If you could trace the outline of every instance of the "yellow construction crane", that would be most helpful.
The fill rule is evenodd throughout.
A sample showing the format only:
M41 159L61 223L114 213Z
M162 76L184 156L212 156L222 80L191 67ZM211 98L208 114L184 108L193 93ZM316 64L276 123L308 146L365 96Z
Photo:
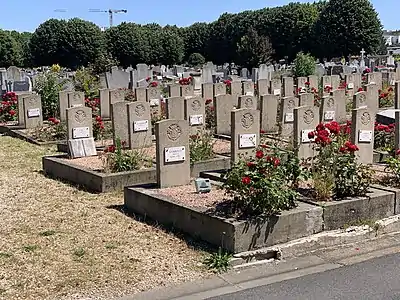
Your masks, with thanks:
M114 13L125 13L129 12L125 9L111 9L107 10L93 9L89 9L89 12L97 12L108 13L109 15L109 24L111 28L113 25L113 17Z
M113 15L117 13L125 13L129 12L125 9L110 9L106 10L96 9L89 9L89 12L93 12L108 13L109 15L109 24L111 28L113 25ZM67 12L67 10L65 9L56 9L55 12Z

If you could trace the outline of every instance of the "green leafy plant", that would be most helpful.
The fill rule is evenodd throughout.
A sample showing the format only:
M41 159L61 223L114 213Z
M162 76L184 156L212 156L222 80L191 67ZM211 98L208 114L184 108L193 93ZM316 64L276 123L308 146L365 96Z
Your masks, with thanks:
M225 176L225 180L223 187L228 195L233 196L236 213L251 217L265 217L295 207L295 200L299 194L290 186L290 180L287 176L289 172L286 165L282 163L283 153L274 149L270 149L267 145L261 145L257 150L254 158L246 159L240 159Z
M56 72L50 72L39 75L36 80L34 89L41 97L43 116L45 118L49 118L58 115L58 100L59 92L62 91L63 87L67 80L60 79L60 74Z
M98 98L99 82L98 77L94 76L90 71L90 69L82 67L76 71L73 81L75 90L78 91L84 92L85 96L85 99L91 99Z
M34 138L40 141L51 141L66 140L67 136L67 127L65 122L62 122L56 118L52 117L48 119L48 124L46 124L40 127L35 128L35 130L33 134L32 134Z
M317 153L312 162L311 170L314 182L315 197L319 200L326 201L330 200L332 195L338 199L342 199L348 197L363 196L367 193L372 180L372 171L369 166L363 165L358 163L355 154L358 149L358 147L347 140L348 136L342 133L343 129L336 121L318 125L315 131L309 133L309 138L315 138L315 149Z
M144 167L151 167L153 162L151 158L141 149L137 150L123 150L124 147L126 147L126 141L123 142L117 137L115 146L113 145L106 148L103 154L99 157L102 159L105 172L122 172L138 170Z
M199 67L205 64L205 60L204 56L199 53L193 53L189 55L188 60L187 62L189 66L194 67Z
M294 75L297 77L306 77L314 74L316 65L315 62L316 61L314 57L309 54L304 54L303 52L299 52L296 57L294 61Z
M389 171L391 176L387 179L389 179L389 183L397 187L400 186L400 159L399 154L400 156L400 151L398 150L397 150L394 157L391 157L386 160L387 168L386 166L385 171Z
M216 273L221 273L226 272L229 268L229 262L233 255L229 253L224 251L221 247L219 247L218 251L214 253L213 253L204 259L204 264L211 270Z
M212 99L207 99L205 102L206 106L205 109L205 113L206 129L212 130L216 127L215 114L214 106L212 104Z
M213 148L214 143L213 140L213 135L208 131L203 130L194 135L191 135L189 141L190 157L190 161L192 164L196 162L210 159L214 157Z

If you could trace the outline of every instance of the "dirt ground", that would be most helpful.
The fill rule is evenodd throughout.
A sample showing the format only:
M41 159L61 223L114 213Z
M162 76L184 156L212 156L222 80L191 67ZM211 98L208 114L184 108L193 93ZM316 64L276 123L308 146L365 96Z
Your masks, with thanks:
M75 187L44 177L41 172L41 157L52 152L53 148L41 148L16 139L0 136L0 299L36 299L109 299L135 293L157 287L171 285L203 277L209 274L201 264L205 254L199 247L155 226L140 222L131 216L122 213L123 197L122 193L96 195L79 190Z

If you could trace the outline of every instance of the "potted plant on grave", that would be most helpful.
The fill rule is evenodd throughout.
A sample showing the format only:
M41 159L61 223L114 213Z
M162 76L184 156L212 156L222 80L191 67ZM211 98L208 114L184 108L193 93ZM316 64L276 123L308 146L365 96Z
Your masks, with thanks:
M356 155L358 147L350 142L347 134L342 130L346 127L342 127L335 121L324 124L319 124L316 129L308 134L310 139L314 139L314 148L317 154L311 160L310 170L312 175L312 183L308 186L312 188L314 199L321 201L329 201L333 199L343 199L348 197L365 196L369 189L372 179L373 173L369 166L364 165L357 162Z

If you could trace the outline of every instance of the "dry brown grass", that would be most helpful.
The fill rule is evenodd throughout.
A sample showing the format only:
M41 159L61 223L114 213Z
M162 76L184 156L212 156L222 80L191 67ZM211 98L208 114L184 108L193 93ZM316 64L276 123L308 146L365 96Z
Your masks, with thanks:
M0 299L108 299L147 290L155 287L174 284L203 277L208 274L199 264L205 254L189 246L182 240L171 234L136 220L108 207L123 204L123 193L95 195L87 193L65 184L45 177L40 173L42 155L50 153L52 149L43 149L16 139L0 136Z

